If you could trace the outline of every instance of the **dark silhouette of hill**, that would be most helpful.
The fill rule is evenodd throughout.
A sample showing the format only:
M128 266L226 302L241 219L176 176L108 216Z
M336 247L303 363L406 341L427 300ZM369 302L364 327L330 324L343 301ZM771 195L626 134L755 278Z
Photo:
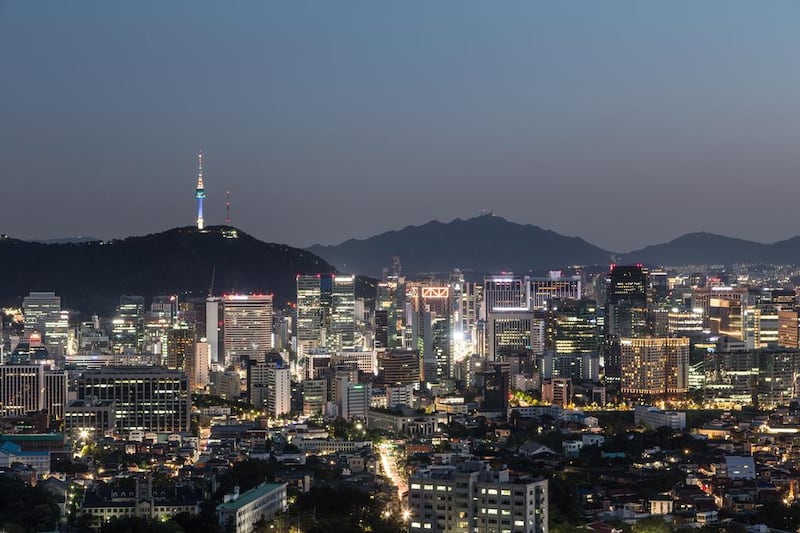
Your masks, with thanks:
M456 268L481 272L510 271L519 272L578 264L586 265L608 263L611 253L590 244L581 238L564 236L536 226L516 224L498 216L485 215L464 220L456 219L448 223L433 221L421 226L409 226L398 231L391 231L362 240L351 239L338 245L328 246L316 245L307 249L334 264L342 271L379 276L383 267L390 265L392 256L400 256L404 272L410 274L425 272L445 272Z
M664 265L708 264L757 263L790 264L800 263L800 236L771 244L766 244L702 232L697 232L684 235L666 243L646 247L623 255L623 261L630 263L637 262Z
M193 227L176 228L160 233L118 240L83 243L46 244L7 238L0 240L0 262L3 266L3 280L0 284L0 303L4 305L19 305L21 299L31 291L55 291L62 299L63 307L87 313L111 313L122 294L134 294L150 298L157 295L178 294L207 295L214 272L215 293L236 292L274 292L276 307L295 297L295 274L329 272L336 269L312 253L281 244L262 242L235 228L214 225L202 233Z

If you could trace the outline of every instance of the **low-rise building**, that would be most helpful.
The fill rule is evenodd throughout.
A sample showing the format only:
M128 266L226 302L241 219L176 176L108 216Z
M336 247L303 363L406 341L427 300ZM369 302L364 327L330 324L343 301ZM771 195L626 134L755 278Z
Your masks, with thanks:
M225 495L223 503L216 507L219 526L226 528L230 527L236 533L250 533L259 521L269 520L277 513L286 509L288 505L287 500L287 483L269 483L265 482L241 494L237 486L232 494Z
M635 424L645 426L652 429L664 426L680 431L686 429L686 412L664 411L655 407L643 405L636 405L634 412L634 420Z
M409 479L410 532L448 531L459 533L470 533L474 531L507 531L511 533L546 533L548 529L548 483L547 479L512 478L507 469L491 470L486 463L474 461L455 466L428 467L419 471Z
M39 478L50 473L50 467L51 457L49 451L24 451L19 444L9 441L5 441L0 448L0 467L9 467L14 464L22 464L31 467Z

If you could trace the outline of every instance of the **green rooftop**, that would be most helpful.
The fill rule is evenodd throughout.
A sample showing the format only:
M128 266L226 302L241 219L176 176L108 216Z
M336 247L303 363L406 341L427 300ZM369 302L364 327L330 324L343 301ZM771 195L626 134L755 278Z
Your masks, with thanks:
M264 495L287 485L286 483L273 483L263 482L258 486L243 493L241 493L237 499L221 504L217 506L217 511L229 511L238 509Z

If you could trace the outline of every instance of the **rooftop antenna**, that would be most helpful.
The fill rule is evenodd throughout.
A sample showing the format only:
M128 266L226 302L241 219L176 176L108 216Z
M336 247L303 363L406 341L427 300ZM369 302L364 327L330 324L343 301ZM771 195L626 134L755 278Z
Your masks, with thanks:
M231 209L230 196L230 192L228 189L226 192L226 224L230 226L231 220Z

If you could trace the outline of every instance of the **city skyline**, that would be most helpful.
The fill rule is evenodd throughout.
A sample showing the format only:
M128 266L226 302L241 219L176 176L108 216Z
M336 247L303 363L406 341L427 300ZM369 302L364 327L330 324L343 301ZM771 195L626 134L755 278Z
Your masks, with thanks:
M777 2L767 11L746 3L674 3L653 7L624 2L611 5L573 4L465 4L456 12L444 6L383 6L349 3L333 6L188 4L119 6L4 3L0 11L0 45L16 53L0 56L8 80L0 107L5 127L0 130L2 172L21 201L7 203L2 232L18 238L37 239L89 235L104 239L146 234L193 223L196 204L188 198L196 181L195 153L205 150L206 224L225 223L226 191L230 190L232 224L263 240L299 246L338 243L433 220L465 219L487 209L514 221L581 237L605 249L623 252L699 230L769 243L796 235L792 220L771 214L792 211L800 164L793 142L799 132L800 110L790 88L797 83L797 3ZM26 217L33 203L39 215ZM312 209L315 217L297 216Z

